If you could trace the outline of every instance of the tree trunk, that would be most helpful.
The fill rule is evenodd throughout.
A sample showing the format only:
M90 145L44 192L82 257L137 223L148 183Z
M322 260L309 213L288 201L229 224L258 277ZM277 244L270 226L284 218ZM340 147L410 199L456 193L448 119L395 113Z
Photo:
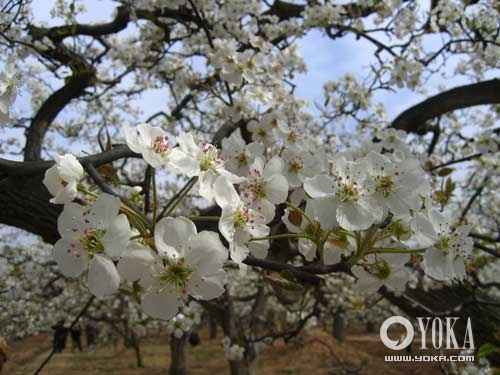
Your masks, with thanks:
M132 332L132 338L131 342L135 352L136 356L136 361L137 367L141 368L145 366L143 366L142 355L140 349L140 340L136 334L134 333L136 332Z
M345 318L345 314L342 308L340 306L336 311L334 316L333 327L333 335L337 341L342 342L345 340L345 334L346 336L345 329L346 325Z
M217 338L217 320L215 314L214 314L211 312L209 312L209 317L208 315L209 323L209 337L210 339L214 339Z
M247 363L247 361L242 360L244 361L229 361L230 367L230 375L255 375L255 369L253 365L253 363Z
M134 348L136 356L136 361L137 367L141 368L144 367L142 359L142 355L140 349L140 344L137 342L134 346Z
M170 375L187 375L186 356L185 351L188 335L184 334L180 339L177 338L173 335L171 335L170 346L171 352Z

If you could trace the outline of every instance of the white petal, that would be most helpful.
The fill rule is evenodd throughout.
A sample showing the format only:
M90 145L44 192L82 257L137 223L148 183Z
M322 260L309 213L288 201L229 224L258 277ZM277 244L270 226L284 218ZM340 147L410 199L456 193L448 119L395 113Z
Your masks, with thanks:
M377 292L379 288L383 285L379 279L365 271L363 267L359 266L354 266L351 270L352 272L358 279L354 287L354 289L360 292L370 294Z
M251 165L250 167L251 173L256 174L257 174L262 177L262 175L264 168L264 163L265 165L263 158L259 157L257 157Z
M262 199L260 200L254 201L250 206L250 208L259 214L263 216L263 222L267 224L268 223L273 220L273 219L275 215L275 205L268 200L266 199Z
M445 255L441 250L434 248L430 248L425 252L422 263L424 271L427 275L437 280L443 281L444 280L451 280L454 276L453 261L451 257Z
M316 256L316 251L317 247L316 244L308 239L303 238L299 238L298 244L299 250L300 253L304 256L307 261L312 261Z
M288 195L288 182L286 178L282 175L277 174L266 180L265 187L266 198L270 201L275 204L279 204L283 203L286 199Z
M69 277L78 277L85 269L88 262L87 253L82 250L81 243L63 238L61 238L55 243L53 252L54 258L58 265L62 274Z
M154 257L150 249L143 246L135 242L132 242L129 247L122 256L117 265L118 273L126 280L132 282L139 280L145 277L148 272L149 274L151 266L154 262Z
M222 208L226 206L235 206L239 204L241 200L232 183L224 176L219 176L216 180L214 185L215 199L218 206Z
M382 254L379 254L379 257L386 261L391 265L393 265L401 267L408 263L411 257L409 253L386 253Z
M282 175L285 167L285 163L280 157L276 156L275 156L269 160L265 166L262 175L263 178L266 179L270 178L275 175Z
M219 230L224 237L228 242L233 242L235 233L234 218L235 210L230 206L222 207L221 216L219 220L218 226Z
M141 307L144 312L151 317L166 320L168 320L175 316L182 304L174 291L167 289L160 291L156 291L154 290L146 292L142 297Z
M105 253L111 258L116 258L120 256L126 249L131 235L131 230L130 225L125 214L120 214L113 220L111 224L106 230L106 232L101 241L104 247Z
M253 241L248 243L248 248L250 252L253 256L257 258L262 259L266 258L268 254L268 250L270 245L268 240L264 240L262 241Z
M50 201L51 203L60 204L65 204L73 201L77 195L77 182L73 181L68 183L67 184L67 185L58 191L54 198L53 197Z
M336 218L338 222L341 227L347 230L364 230L370 227L375 221L371 211L366 208L358 203L351 203L344 202L339 205L336 212Z
M438 238L436 233L431 223L424 215L420 213L416 213L410 222L413 231L412 240L417 243L417 246L424 247L432 246L436 242Z
M193 135L189 133L184 133L184 132L179 134L178 138L178 142L181 149L184 152L188 155L195 156L199 153L199 148L194 139Z
M167 168L178 174L184 174L190 177L199 175L200 171L200 162L196 159L182 151L178 148L173 148L169 154Z
M330 176L326 175L320 175L310 178L306 178L304 181L304 189L309 196L313 198L322 198L334 196L335 192L333 180Z
M248 255L249 254L249 250L247 246L245 245L234 242L231 247L230 249L231 259L235 262L237 263L241 263Z
M145 146L144 144L139 137L136 130L131 127L125 124L122 128L124 133L126 142L128 147L134 152L138 153L142 153L144 150Z
M430 222L431 222L433 226L435 231L439 233L444 231L450 226L448 218L438 210L434 208L431 208L428 213Z
M214 173L209 171L207 172L201 172L199 176L199 194L204 198L211 204L215 198L215 194L214 187L216 180L219 176Z
M323 199L308 199L306 204L306 213L311 219L316 220L320 223L322 228L328 230L338 226L337 222L336 217L333 213L335 213L339 202L335 199L329 198L325 198Z
M117 291L120 283L120 277L116 268L112 261L109 259L99 255L95 255L89 262L88 280L88 288L93 295L100 297L113 294Z
M43 183L46 187L49 192L52 196L55 196L58 192L60 190L64 187L63 185L63 181L60 177L57 169L57 165L53 165L53 166L46 170L44 176Z
M69 203L65 204L62 212L58 218L58 230L62 237L76 237L83 233L83 230L90 227L90 224L85 222L84 214L86 211L85 207L75 203Z
M146 123L142 123L137 126L137 131L138 129L139 136L142 142L146 147L150 147L153 143L158 137L164 138L166 135L165 131L164 131L159 127L155 127L150 125Z
M184 257L187 265L191 268L196 269L198 273L204 275L216 272L221 268L224 262L228 257L228 251L221 242L217 233L208 231L203 231L191 237L188 242Z
M115 219L118 214L120 207L121 202L119 198L105 193L102 193L97 199L90 210L89 217L92 228L106 229Z
M330 265L338 263L341 261L341 256L342 250L332 244L328 241L326 241L324 245L323 252L323 263L326 265Z
M171 259L179 259L184 256L182 248L187 242L189 238L197 234L197 230L195 224L190 220L184 217L173 218L167 217L159 221L156 225L154 232L155 245L160 254L166 254Z
M227 281L227 276L225 270L220 270L216 273L208 276L206 275L203 276L197 273L192 274L189 281L187 285L187 289L189 294L198 299L207 300L213 299L218 297L224 293L224 286Z
M58 172L62 179L67 182L74 181L79 181L83 177L84 171L82 166L78 160L74 155L70 154L66 154L62 156L56 155L55 158Z
M169 159L168 158L170 155L170 151L165 154L160 154L151 149L147 149L149 150L145 150L142 154L144 159L147 163L149 165L154 168L160 168L164 166L165 166Z
M396 268L392 270L390 276L385 280L385 284L390 290L399 291L403 291L406 289L406 285L409 279L409 275L407 270L403 268Z

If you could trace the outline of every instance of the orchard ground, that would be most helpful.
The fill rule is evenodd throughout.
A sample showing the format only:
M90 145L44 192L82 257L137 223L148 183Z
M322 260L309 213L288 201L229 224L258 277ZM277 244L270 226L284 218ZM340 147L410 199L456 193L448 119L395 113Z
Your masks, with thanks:
M384 362L384 355L408 355L407 351L393 352L381 343L378 331L369 333L349 329L345 341L339 344L326 330L314 329L303 333L287 345L279 341L263 352L258 361L257 366L259 375L277 375L284 374L307 375L314 374L323 375L346 374L375 375L382 374L386 375L441 374L438 362L421 362ZM142 340L141 349L145 368L136 368L134 349L125 349L120 342L117 348L112 345L100 346L94 354L72 352L69 338L66 350L61 354L56 354L41 373L45 375L92 375L97 374L146 375L166 374L170 363L168 339L167 335L147 336ZM10 357L4 373L11 375L32 374L50 352L52 337L49 333L16 341L11 341L9 349ZM211 374L229 374L221 343L221 335L214 339L208 339L208 331L200 332L201 344L195 347L187 346L187 363L191 375ZM413 353L417 355L438 355L437 351L419 349L420 342L416 341ZM329 351L335 352L335 359ZM361 371L356 371L362 365Z

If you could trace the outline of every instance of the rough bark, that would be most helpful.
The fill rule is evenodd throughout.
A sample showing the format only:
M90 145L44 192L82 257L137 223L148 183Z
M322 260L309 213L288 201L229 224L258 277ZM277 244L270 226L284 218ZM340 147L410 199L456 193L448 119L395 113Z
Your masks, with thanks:
M31 233L41 236L44 241L50 243L55 243L59 237L57 230L57 220L62 208L60 205L55 205L48 203L51 197L45 187L41 182L43 178L43 173L36 173L25 175L13 175L0 179L0 223L23 229Z
M186 375L187 373L186 355L185 350L188 339L188 335L184 334L181 338L177 338L173 335L171 335L170 345L171 355L171 360L169 374L172 375Z
M493 80L484 81L457 87L443 92L429 98L411 107L404 111L393 120L391 126L395 128L418 134L424 134L432 130L427 121L453 111L460 109L481 105L500 103L500 79L491 79Z
M217 322L216 318L212 312L209 312L209 318L208 316L209 322L209 332L210 330L209 337L210 339L214 339L217 338Z

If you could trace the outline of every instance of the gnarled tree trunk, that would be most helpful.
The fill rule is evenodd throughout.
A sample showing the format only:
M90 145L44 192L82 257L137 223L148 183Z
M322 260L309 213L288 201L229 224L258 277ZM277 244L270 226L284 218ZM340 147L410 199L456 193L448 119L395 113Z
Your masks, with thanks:
M184 334L181 338L177 338L173 335L171 335L170 346L171 356L171 360L169 374L172 375L186 375L187 373L186 355L185 350L188 339L188 335Z

